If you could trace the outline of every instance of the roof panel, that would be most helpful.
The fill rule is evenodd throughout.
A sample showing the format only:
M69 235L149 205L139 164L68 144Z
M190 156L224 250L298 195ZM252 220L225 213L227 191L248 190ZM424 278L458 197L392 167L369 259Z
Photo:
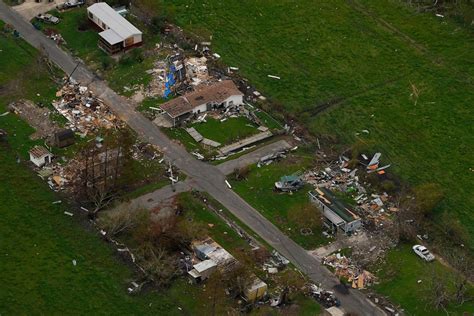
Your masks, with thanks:
M109 44L114 45L123 41L123 40L116 32L111 29L109 29L105 31L99 33L99 37L100 36L109 43Z

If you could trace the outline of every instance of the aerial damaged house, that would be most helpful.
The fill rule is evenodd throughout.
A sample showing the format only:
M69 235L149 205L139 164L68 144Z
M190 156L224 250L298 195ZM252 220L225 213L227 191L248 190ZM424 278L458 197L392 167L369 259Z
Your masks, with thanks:
M319 188L314 192L308 192L310 201L318 206L325 218L325 225L330 228L333 232L337 232L339 229L343 231L348 235L361 227L361 221L360 217L356 215L350 207L335 197L331 191L325 188Z
M142 32L133 25L112 8L106 2L100 2L92 5L87 8L88 19L104 31L99 33L99 47L106 51L108 53L112 54L137 45L142 42Z
M194 114L198 114L215 109L222 108L226 108L243 104L243 94L231 80L225 80L206 86L200 86L194 91L174 99L161 105L160 108L165 112L167 117L171 122L173 126L178 125Z

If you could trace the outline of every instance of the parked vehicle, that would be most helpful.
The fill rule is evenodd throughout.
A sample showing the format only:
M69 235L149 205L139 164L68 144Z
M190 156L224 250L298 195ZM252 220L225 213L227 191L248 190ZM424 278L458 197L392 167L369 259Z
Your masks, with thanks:
M85 4L85 0L67 0L67 1L61 4L57 5L57 9L61 10L68 9L76 7L79 7Z
M416 245L414 246L413 247L413 251L421 258L428 262L433 261L435 258L433 254L431 254L427 248L421 245Z
M38 14L36 17L36 19L42 21L46 23L57 24L61 21L60 20L59 18L54 16L50 14Z

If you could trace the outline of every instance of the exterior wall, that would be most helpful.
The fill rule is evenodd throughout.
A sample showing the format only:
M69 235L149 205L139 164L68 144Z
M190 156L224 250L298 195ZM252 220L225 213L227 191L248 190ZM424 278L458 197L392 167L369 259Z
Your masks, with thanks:
M200 105L194 108L192 112L195 113L202 113L207 111L207 105L205 104L201 104L203 105Z
M362 224L360 219L358 219L346 224L345 227L345 232L352 232L358 229L362 226Z
M234 106L235 105L240 105L244 104L243 101L243 96L241 95L235 95L231 96L224 101L225 103L225 107L227 107L229 106L229 102L232 102Z
M40 167L46 164L46 158L48 162L51 162L51 156L47 155L40 157L41 158L37 158L33 157L30 153L30 161L34 163L36 166Z
M90 20L100 28L103 30L105 30L109 27L104 28L102 24L102 21L100 20L88 10L88 12L87 12L89 20ZM92 18L91 16L92 14Z
M240 105L244 104L243 101L243 96L241 95L234 95L232 96L231 96L222 102L223 103L225 108L227 108L230 104L231 101L233 105ZM193 109L193 113L202 113L212 109L212 106L208 106L207 104L201 104Z
M134 44L137 44L142 42L142 34L138 34L133 36L134 38Z
M262 282L260 286L245 290L245 296L248 300L252 302L260 299L266 294L267 290L267 284L266 284Z

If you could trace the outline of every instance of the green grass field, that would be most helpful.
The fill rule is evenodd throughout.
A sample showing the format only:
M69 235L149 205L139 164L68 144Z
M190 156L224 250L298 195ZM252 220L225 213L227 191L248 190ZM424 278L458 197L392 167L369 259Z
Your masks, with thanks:
M448 280L448 287L453 286L450 282L454 277L454 272L437 261L427 263L414 254L410 246L406 245L402 245L388 252L385 263L376 268L381 270L376 274L380 279L380 284L374 286L375 291L386 296L393 302L403 302L402 306L407 311L409 315L446 315L446 311L434 309L427 298L429 295L427 290L430 281L433 277L433 273L439 274ZM470 314L474 313L474 304L472 300L462 306L455 304L448 306L447 311L452 315L462 315L464 311ZM470 296L474 295L474 288L470 285ZM421 279L421 283L416 282Z
M203 137L219 142L223 145L232 143L250 136L259 132L254 124L245 117L238 117L236 118L230 118L223 122L212 118L207 118L207 123L198 123L192 125Z
M305 163L283 161L282 162L273 164L259 168L255 165L251 166L249 175L246 180L236 181L231 181L234 191L247 201L263 215L278 227L296 242L307 249L313 249L326 243L327 239L321 234L322 230L313 230L313 235L307 236L300 235L300 228L307 228L299 226L291 216L289 212L294 212L303 206L310 204L307 193L311 189L309 185L292 194L275 192L274 187L274 183L279 180L281 176L288 175L301 170Z
M474 139L472 104L474 100L473 78L474 68L473 60L474 44L472 35L451 21L426 14L418 14L394 0L372 1L274 1L183 1L143 1L151 8L172 7L177 23L189 32L212 37L212 49L222 56L223 62L240 68L240 72L266 96L270 97L318 134L336 136L342 143L351 144L357 140L362 129L371 131L363 140L374 142L376 148L384 153L384 158L393 164L392 170L412 185L436 181L445 189L445 198L438 211L446 211L458 215L474 237L474 215L470 211L474 205L474 197L470 192L472 188L472 156L470 152ZM333 105L322 114L317 109L327 104ZM280 76L281 80L268 79L267 74Z

